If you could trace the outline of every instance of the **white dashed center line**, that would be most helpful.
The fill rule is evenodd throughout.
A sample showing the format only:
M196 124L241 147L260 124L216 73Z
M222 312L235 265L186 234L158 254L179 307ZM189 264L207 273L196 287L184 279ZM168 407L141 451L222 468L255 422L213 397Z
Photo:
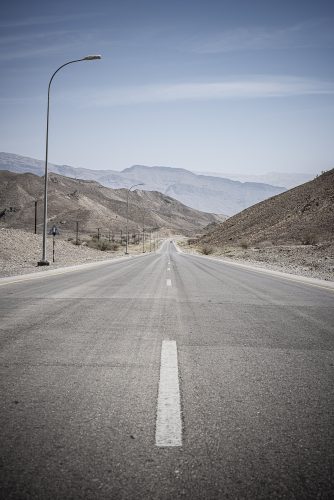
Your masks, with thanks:
M167 279L167 283L166 281L167 286L171 287L172 285L171 279Z
M162 342L161 355L160 376L157 413L155 443L157 447L175 447L182 446L182 433L181 410L178 371L177 348L176 341L169 341L165 340Z

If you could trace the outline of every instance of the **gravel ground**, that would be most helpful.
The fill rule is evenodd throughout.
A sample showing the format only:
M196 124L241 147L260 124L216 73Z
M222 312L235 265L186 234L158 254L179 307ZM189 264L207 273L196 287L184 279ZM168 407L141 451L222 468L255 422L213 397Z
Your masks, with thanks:
M55 252L55 262L52 264L52 237L48 237L47 242L47 259L51 264L48 266L37 267L37 262L41 259L42 253L42 235L37 235L17 229L0 228L0 277L5 277L34 272L46 272L50 269L103 260L116 258L124 255L124 247L120 247L118 251L102 251L93 249L86 246L77 246L69 242L56 237ZM142 253L142 245L135 246L131 245L129 249L130 254Z
M288 273L330 281L334 281L334 242L312 245L281 245L258 247L252 247L244 248L232 246L227 246L220 248L209 247L204 245L200 246L193 245L189 246L186 240L178 242L184 252L196 254L203 254L203 250L205 251L209 250L209 255L216 258L223 258L227 260L250 263L255 266Z

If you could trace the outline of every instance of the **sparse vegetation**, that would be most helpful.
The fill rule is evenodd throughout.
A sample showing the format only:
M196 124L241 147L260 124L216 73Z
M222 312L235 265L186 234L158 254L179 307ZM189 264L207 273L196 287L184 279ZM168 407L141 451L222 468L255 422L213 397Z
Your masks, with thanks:
M204 245L200 247L200 252L204 255L209 255L213 253L214 251L213 247L209 245Z
M255 248L258 249L262 249L274 246L276 243L273 241L267 240L264 240L256 242Z
M87 241L87 247L92 248L103 251L115 251L118 249L119 245L117 243L106 241L108 240L102 239L98 239L95 235L91 240Z
M80 246L82 243L82 242L79 238L78 240L73 238L68 238L68 242L69 241L74 245Z
M314 234L310 233L306 233L303 237L301 241L303 245L315 245L317 242L318 241L316 236Z

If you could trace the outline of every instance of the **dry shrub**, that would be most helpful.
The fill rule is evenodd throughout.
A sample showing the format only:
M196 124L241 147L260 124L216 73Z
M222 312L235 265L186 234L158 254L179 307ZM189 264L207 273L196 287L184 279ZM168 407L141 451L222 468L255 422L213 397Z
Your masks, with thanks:
M248 243L244 241L240 243L240 245L242 249L247 249L248 247Z
M109 245L111 245L111 250L113 251L117 251L119 248L119 244L114 242L113 242Z
M258 249L266 248L270 247L275 246L275 242L274 241L266 240L260 240L262 241L257 241L255 245L255 248Z
M212 254L214 250L212 246L208 245L204 245L200 248L200 252L205 255L207 255Z
M317 242L318 241L316 236L312 233L307 233L302 237L302 239L301 241L303 245L315 245Z
M78 240L71 238L69 238L68 241L72 241L70 242L74 245L76 245L80 246L82 243L82 242L79 238Z
M97 238L93 238L89 241L87 241L87 245L90 249L91 248L103 251L107 251L114 250L113 245L114 247L114 244L105 240L101 240L103 239L98 240Z

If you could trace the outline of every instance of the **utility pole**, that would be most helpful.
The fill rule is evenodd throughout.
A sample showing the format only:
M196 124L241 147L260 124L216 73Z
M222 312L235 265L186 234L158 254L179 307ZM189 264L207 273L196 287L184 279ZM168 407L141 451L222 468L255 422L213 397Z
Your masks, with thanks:
M151 239L152 235L152 231L150 231L150 253L152 250L152 244Z
M76 221L76 245L80 244L79 243L79 239L78 237L79 231L79 221Z
M102 228L97 228L98 232L98 238L97 236L99 242L100 238L100 229Z
M37 234L37 200L35 200L35 221L34 234Z
M128 252L129 237L128 228L129 208L129 194L132 188L139 186L144 185L143 183L139 183L139 184L132 185L127 191L127 199L126 218L126 248L125 253L127 256Z

